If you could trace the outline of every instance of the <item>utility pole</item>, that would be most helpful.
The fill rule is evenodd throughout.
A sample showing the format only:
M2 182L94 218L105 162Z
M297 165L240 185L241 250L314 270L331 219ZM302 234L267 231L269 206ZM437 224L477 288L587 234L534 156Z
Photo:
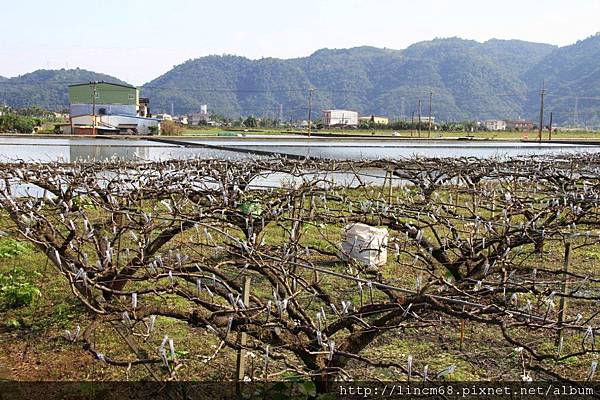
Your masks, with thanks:
M538 134L538 142L541 142L542 138L542 134L544 118L544 104L545 88L545 84L544 82L540 93L540 118Z
M283 121L283 104L280 103L279 106L279 116L278 114L279 123L280 125Z
M422 119L421 115L422 107L422 101L420 98L418 101L418 128L417 126L418 135L419 139L421 136L421 125Z
M174 104L175 103L171 102L171 116L174 116Z
M410 131L411 137L413 137L414 129L414 119L415 113L416 112L412 111L411 120Z
M550 113L549 131L549 140L552 140L552 133L553 117L553 112Z
M559 300L559 313L557 321L558 331L558 335L556 340L556 344L559 348L563 339L563 324L566 318L567 314L567 307L568 281L569 263L570 255L570 242L566 242L564 246L564 254L562 274L562 285L561 291L563 295Z
M432 124L432 99L433 93L431 90L429 98L429 115L428 134L428 138L432 137L431 136Z
M405 98L403 97L402 96L401 101L400 118L403 119L405 118Z
M573 118L574 122L573 124L575 128L577 128L579 124L578 117L578 97L575 97L575 102Z
M312 121L312 101L313 93L315 89L313 88L309 88L308 110L308 135L309 139L311 137Z
M93 83L92 98L93 110L92 108L93 120L93 125L92 132L95 137L96 133L96 106L97 86L96 87L97 82L95 80Z

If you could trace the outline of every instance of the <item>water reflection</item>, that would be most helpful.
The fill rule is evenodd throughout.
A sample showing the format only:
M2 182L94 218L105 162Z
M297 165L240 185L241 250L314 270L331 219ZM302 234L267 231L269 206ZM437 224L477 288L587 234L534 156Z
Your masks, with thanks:
M589 152L600 152L600 146L561 144L545 144L514 142L489 142L475 141L471 142L455 141L434 141L428 142L406 141L399 142L395 141L360 140L334 141L329 139L305 140L270 140L234 139L230 141L208 140L185 141L201 144L225 146L230 149L269 151L298 156L317 158L356 160L361 159L375 160L380 159L393 159L410 158L415 156L428 157L475 157L479 158L500 157L508 157Z
M252 151L261 151L306 157L336 159L392 159L409 158L414 156L433 157L474 157L483 158L507 156L540 155L591 152L600 152L600 146L526 143L519 142L443 141L419 142L415 141L365 140L298 139L280 138L264 139L248 138L209 139L178 138L181 142L182 146L147 140L95 139L74 139L14 138L0 137L0 162L8 162L18 160L33 162L94 160L99 161L114 158L130 161L141 160L157 160L199 158L219 158L237 160L257 157ZM220 148L201 147L206 145ZM184 147L191 144L196 147Z
M143 147L139 146L133 147L127 146L121 146L117 147L111 146L95 146L69 146L69 161L84 161L91 160L100 161L114 158L124 160L148 160L150 155L150 147Z
M16 138L0 138L0 162L13 162L17 161L32 162L49 162L102 161L114 158L127 161L183 159L198 157L205 158L220 158L237 160L252 157L254 155L233 151L216 150L197 147L189 148L172 145L155 143L146 141L126 140L122 142L118 140L100 139L58 139L36 140Z
M117 159L129 161L201 158L205 159L214 158L240 160L259 157L252 150L331 159L393 159L408 158L416 155L428 157L475 157L482 158L506 156L540 155L591 152L600 152L600 146L590 146L559 144L541 144L534 143L431 141L433 142L361 140L302 139L276 138L270 139L234 138L226 140L208 139L181 139L182 146L146 140L96 139L72 139L16 138L0 137L0 163L21 160L28 162L43 162L56 161L67 162ZM252 182L253 189L299 185L304 180L319 179L345 186L355 186L362 184L381 186L385 180L385 170L370 169L361 171L360 181L353 173L336 172L307 174L303 177L294 177L288 174L269 174L258 177ZM45 192L34 185L14 185L12 194L16 196L42 196ZM197 147L183 147L187 144L217 146L221 148ZM395 178L394 185L407 184L401 179Z
M354 187L364 186L381 187L386 181L387 171L379 168L366 168L359 171L307 172L300 174L294 174L279 172L268 172L257 175L250 183L249 188L261 190L288 187L298 187L304 183L312 183L323 189L329 189L333 186ZM13 197L55 197L44 189L32 184L11 183L10 191ZM194 187L199 190L218 189L222 186L209 177L195 181ZM118 175L114 172L103 171L97 174L99 186L104 187ZM409 181L393 176L393 187L411 185ZM4 189L4 182L0 180L0 190ZM143 185L144 179L140 179Z
M299 176L281 172L264 174L258 176L251 181L250 186L253 189L262 189L286 187L297 187L306 182L315 182L316 186L326 189L330 188L332 185L355 188L363 185L370 186L377 186L381 187L386 182L387 170L376 168L365 168L359 171L353 172L338 171L317 173L315 172L309 172ZM408 181L393 176L392 181L395 187L406 185Z

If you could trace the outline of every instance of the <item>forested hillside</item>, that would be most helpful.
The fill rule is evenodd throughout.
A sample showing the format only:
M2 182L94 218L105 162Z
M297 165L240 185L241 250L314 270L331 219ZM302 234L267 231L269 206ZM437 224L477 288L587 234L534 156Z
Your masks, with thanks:
M172 102L176 113L194 112L203 104L208 104L211 111L232 116L254 114L260 116L279 117L280 104L284 119L306 118L308 87L316 88L313 104L316 110L328 108L345 108L358 110L362 114L381 114L396 118L409 118L412 112L418 113L418 101L422 99L422 114L428 114L429 93L433 92L433 107L435 116L441 120L502 117L517 118L525 113L523 107L527 98L527 85L520 76L553 50L553 46L526 42L493 40L484 43L454 38L417 43L404 50L395 50L366 47L336 50L322 49L305 58L285 60L271 58L255 60L232 56L210 56L188 61L145 85L144 92L152 98L154 108L169 110Z
M20 108L32 106L37 106L52 110L60 110L68 107L68 85L70 84L94 81L102 81L118 83L125 83L117 78L104 74L77 68L78 69L41 70L4 80L0 79L0 103L5 103L12 107Z
M362 115L379 114L395 118L410 118L413 111L418 114L418 102L422 101L421 114L428 115L430 93L434 116L439 120L538 118L539 94L543 84L547 90L546 113L553 112L555 122L562 124L600 124L600 36L596 35L566 47L512 40L490 40L484 43L456 38L438 39L417 43L403 50L358 47L349 49L321 49L306 57L291 59L266 58L255 60L231 55L202 57L182 63L163 75L142 86L142 95L151 97L151 110L169 112L172 106L176 114L197 112L202 104L208 104L209 111L231 117L250 115L278 118L281 114L284 120L307 118L308 88L314 88L313 106L316 112L328 108L344 108L358 110ZM43 70L8 79L0 79L0 101L15 107L35 105L60 110L67 105L67 84L97 80L120 82L117 78L80 69L51 71Z

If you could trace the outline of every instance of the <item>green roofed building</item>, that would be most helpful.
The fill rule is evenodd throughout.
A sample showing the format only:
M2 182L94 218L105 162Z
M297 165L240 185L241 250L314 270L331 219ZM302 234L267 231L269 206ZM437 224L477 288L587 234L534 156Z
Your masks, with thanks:
M160 120L153 118L148 118L148 99L139 99L139 89L134 86L103 82L92 82L88 83L69 85L70 119L70 125L63 127L63 131L78 134L116 134L120 133L135 134L151 134L160 132Z
M88 83L69 85L69 92L70 112L71 116L88 115L128 115L133 116L137 115L139 104L139 89L133 86L102 82L92 82Z

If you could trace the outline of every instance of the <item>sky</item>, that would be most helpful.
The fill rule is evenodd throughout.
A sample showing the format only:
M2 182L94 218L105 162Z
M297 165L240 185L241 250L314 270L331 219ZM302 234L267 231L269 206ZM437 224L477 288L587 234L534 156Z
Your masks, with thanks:
M77 0L28 1L0 0L0 76L12 77L39 69L82 68L112 75L136 85L146 83L186 60L212 54L235 54L255 59L265 57L290 58L307 56L321 48L345 48L365 45L402 49L416 42L441 37L458 37L483 41L493 38L526 40L565 46L599 32L600 0L428 0L201 0L197 1L185 0L100 0L92 2Z

